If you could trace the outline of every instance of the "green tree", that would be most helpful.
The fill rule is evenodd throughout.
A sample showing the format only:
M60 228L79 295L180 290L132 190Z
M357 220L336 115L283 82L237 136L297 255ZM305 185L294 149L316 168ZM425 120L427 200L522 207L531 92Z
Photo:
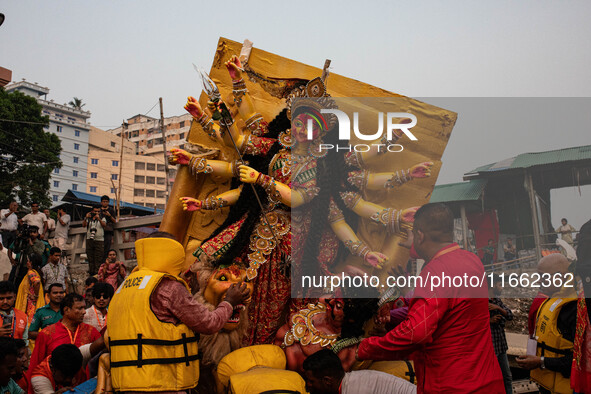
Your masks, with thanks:
M41 115L42 107L35 99L18 92L8 93L0 87L0 203L2 207L6 207L9 201L17 197L22 205L29 206L32 201L37 201L44 206L50 206L49 191L50 176L54 168L61 168L62 163L58 156L61 151L61 142L57 136L43 130L49 123L48 117Z
M86 104L82 102L82 99L75 97L73 97L73 101L72 99L68 104L69 105L75 109L79 110L83 110L82 109Z

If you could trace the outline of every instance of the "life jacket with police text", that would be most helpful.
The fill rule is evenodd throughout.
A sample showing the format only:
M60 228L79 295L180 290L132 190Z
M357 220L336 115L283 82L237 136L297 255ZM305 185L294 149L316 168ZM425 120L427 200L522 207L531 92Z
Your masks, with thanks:
M199 375L198 352L198 336L184 324L176 324L160 321L151 309L150 297L163 278L169 278L180 282L187 286L180 278L161 272L144 269L140 269L129 276L118 289L109 306L109 316L118 316L109 320L108 326L112 383L115 391L183 391L197 386Z
M564 306L572 302L577 302L576 294L574 290L566 291L564 288L558 295L547 299L543 302L538 311L536 322L536 328L535 332L537 343L537 348L536 355L551 358L564 357L573 351L573 342L567 340L563 337L558 329L557 323L560 312ZM565 377L559 372L552 371L545 369L538 368L530 371L530 378L548 390L554 393L573 393L570 384L570 378Z

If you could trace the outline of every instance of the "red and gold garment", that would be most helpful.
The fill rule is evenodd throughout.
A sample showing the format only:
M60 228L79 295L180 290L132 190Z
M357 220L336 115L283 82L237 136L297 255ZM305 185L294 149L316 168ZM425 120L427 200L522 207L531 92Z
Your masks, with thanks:
M571 370L571 388L578 393L586 393L591 392L591 329L587 312L586 301L583 292L581 292L577 304L577 319L575 337L573 351L573 362Z

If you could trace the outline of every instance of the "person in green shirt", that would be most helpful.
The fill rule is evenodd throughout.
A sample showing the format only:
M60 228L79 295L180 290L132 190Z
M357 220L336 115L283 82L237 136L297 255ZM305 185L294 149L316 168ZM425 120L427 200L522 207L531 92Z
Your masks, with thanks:
M50 302L46 305L38 309L35 313L29 328L29 339L36 339L40 330L50 325L58 322L62 317L60 310L60 305L65 296L65 291L61 283L53 283L48 288L47 292Z

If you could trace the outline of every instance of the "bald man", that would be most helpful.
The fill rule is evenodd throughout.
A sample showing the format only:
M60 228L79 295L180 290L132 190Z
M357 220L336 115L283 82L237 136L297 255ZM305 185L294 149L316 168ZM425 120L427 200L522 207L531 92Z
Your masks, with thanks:
M416 372L418 393L469 393L496 394L505 393L501 370L493 348L488 307L488 292L486 287L465 288L461 286L442 286L434 289L417 284L406 319L384 336L366 338L359 344L356 355L359 360L401 360L407 358L413 359ZM472 276L480 278L484 275L484 268L476 255L460 248L458 244L453 242L454 215L445 204L425 204L416 212L413 233L413 243L411 251L425 260L420 276L426 282L429 277L442 277L444 273L449 276Z
M563 254L552 254L540 259L537 269L542 276L541 291L547 297L535 299L530 310L529 316L534 318L534 332L532 336L538 342L536 355L529 355L518 357L516 361L520 367L531 370L530 377L541 385L540 393L563 392L570 390L570 375L573 355L572 351L576 328L576 316L577 304L574 279L568 282L571 287L560 287L555 284L565 283L570 263Z

